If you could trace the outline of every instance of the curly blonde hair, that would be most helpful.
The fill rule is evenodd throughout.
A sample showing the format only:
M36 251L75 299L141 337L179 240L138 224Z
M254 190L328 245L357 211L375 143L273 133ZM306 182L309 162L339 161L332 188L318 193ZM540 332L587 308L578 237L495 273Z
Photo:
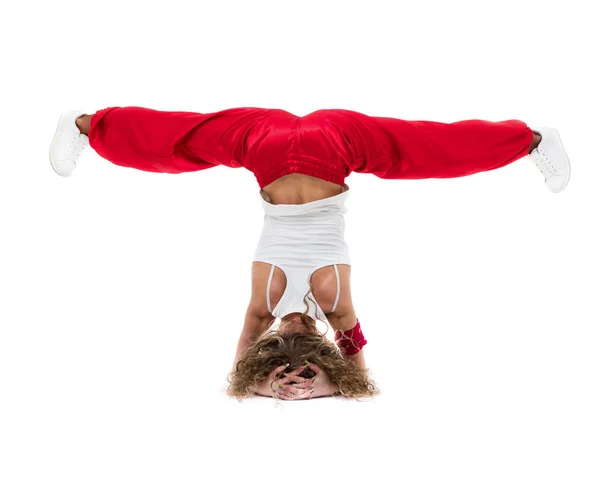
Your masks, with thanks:
M266 379L274 368L290 363L284 372L288 373L304 365L306 361L317 365L326 373L332 383L336 385L341 395L350 398L372 397L380 392L373 381L369 378L368 369L362 369L351 360L343 356L338 346L317 329L307 316L308 304L305 300L310 291L304 298L307 309L301 316L301 321L315 332L313 333L280 333L276 330L270 330L262 334L242 352L233 370L227 377L229 385L226 391L227 395L240 399L254 395L253 389L258 387L261 382ZM307 378L313 377L316 373L310 369L305 369L299 376Z

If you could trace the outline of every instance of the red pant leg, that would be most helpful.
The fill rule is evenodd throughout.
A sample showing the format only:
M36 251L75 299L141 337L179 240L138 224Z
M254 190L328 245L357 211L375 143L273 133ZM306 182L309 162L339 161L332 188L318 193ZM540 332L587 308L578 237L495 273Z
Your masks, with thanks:
M480 120L468 120L451 123L443 123L428 121L412 121L383 117L375 117L348 110L322 110L321 115L326 114L330 123L335 125L337 142L345 151L350 171L373 174L382 178L393 179L446 178L465 176L502 167L526 155L533 138L533 132L524 122L517 120L495 122Z
M101 156L118 165L153 172L179 173L202 170L219 165L235 168L244 167L251 171L268 169L272 162L285 154L291 125L295 116L282 110L245 107L228 109L212 113L204 113L173 111L162 111L135 106L127 107L112 107L97 111L91 118L89 137L90 146Z

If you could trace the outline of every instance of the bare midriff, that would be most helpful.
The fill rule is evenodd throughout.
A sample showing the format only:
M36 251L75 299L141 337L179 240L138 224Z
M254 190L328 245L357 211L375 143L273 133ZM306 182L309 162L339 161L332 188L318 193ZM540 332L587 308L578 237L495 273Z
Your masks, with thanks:
M269 201L273 204L302 204L327 198L334 196L343 192L344 186L311 176L297 173L293 173L284 176L263 187L262 191L268 195Z

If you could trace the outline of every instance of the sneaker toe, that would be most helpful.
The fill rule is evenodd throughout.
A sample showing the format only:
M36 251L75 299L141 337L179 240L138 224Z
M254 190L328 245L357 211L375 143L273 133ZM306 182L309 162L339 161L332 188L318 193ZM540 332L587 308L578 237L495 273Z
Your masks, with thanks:
M52 163L55 171L61 176L66 177L71 176L76 166L74 161L70 160L59 160Z
M567 175L554 175L545 180L548 187L552 192L557 193L561 191L565 188L567 181Z

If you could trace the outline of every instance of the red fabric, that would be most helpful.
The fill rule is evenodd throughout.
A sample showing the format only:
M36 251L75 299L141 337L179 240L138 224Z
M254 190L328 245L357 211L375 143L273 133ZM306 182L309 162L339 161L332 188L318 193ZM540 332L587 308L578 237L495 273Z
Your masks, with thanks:
M345 352L346 355L352 355L356 354L367 344L367 340L365 339L361 329L360 324L357 317L357 324L350 330L342 332L337 330L335 333L335 340L340 349Z
M385 179L447 178L468 175L504 166L526 155L533 138L533 131L519 119L494 122L479 120L468 120L451 123L424 121L410 121L393 118L369 116L354 111L337 109L319 110L300 117L284 110L247 107L234 108L211 113L164 111L132 106L128 107L111 107L97 111L91 118L89 142L99 155L118 165L153 172L178 173L202 170L220 165L235 168L243 167L253 172L261 188L282 176L295 172L313 176L341 185L351 172L369 173Z

